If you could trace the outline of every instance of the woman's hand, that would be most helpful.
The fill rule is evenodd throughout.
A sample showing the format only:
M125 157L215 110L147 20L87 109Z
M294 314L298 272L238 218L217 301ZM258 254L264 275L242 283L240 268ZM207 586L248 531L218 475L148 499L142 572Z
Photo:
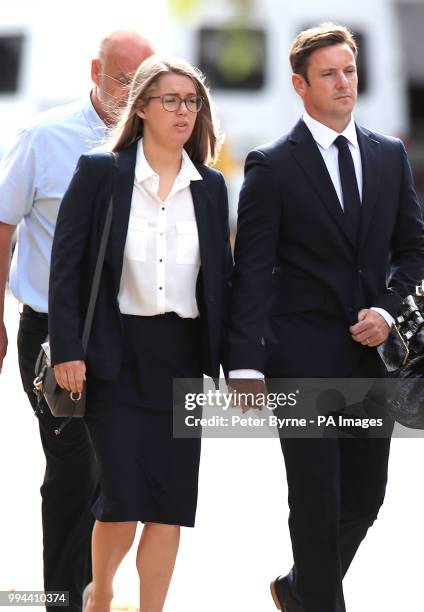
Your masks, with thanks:
M71 361L55 365L54 370L57 383L62 388L74 393L81 393L83 389L83 384L86 379L86 367L84 361Z

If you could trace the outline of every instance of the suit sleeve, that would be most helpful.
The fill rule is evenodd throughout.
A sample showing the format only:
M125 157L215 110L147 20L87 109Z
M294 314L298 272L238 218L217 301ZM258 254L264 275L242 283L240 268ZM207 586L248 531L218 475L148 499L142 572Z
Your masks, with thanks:
M95 180L96 174L93 170L93 161L87 156L81 156L71 181L61 203L55 230L52 250L49 289L49 329L52 364L85 359L81 338L82 321L81 284L83 260L84 254L89 237L93 206L100 181Z
M275 263L281 216L281 198L278 186L278 178L268 159L263 152L258 150L250 153L246 160L244 182L240 193L235 251L235 264L232 283L232 293L229 329L229 361L228 366L230 370L245 369L254 369L263 372L265 356L263 335L268 298L270 292L272 272Z
M399 142L402 171L402 180L398 214L392 240L390 271L388 278L388 291L377 299L377 303L372 305L386 309L392 316L396 317L402 299L410 294L415 294L415 285L420 285L424 277L424 229L423 212L414 188L411 169L404 146Z

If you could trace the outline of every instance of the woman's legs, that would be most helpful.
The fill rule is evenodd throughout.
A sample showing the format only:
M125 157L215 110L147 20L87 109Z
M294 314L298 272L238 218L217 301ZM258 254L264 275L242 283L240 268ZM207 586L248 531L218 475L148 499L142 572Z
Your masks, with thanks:
M155 523L146 523L143 530L138 549L136 563L140 581L140 612L162 612L164 604L169 587L176 559L180 537L180 526Z
M88 600L86 612L109 612L111 603L113 596L113 580L117 570L121 562L133 544L137 526L137 521L115 522L110 522L96 521L93 529L92 540L92 561L93 583L92 589Z

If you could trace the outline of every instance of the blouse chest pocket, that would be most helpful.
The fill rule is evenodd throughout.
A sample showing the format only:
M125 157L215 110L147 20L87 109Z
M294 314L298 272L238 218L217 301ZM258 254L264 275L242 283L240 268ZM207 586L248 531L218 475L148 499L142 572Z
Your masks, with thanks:
M200 259L199 248L199 243L197 225L195 221L176 221L177 245L177 253L176 260L177 264L190 264L194 265L199 263Z
M141 262L146 262L147 258L147 238L148 222L146 218L130 215L125 250L125 255L130 259Z

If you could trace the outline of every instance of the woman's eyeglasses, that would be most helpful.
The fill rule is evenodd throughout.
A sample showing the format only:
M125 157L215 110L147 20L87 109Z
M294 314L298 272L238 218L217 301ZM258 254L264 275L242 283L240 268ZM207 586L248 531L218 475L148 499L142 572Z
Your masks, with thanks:
M161 101L162 106L164 110L170 112L174 112L180 109L182 103L184 103L188 111L196 113L200 111L202 107L203 101L203 97L196 95L187 96L186 98L181 98L180 96L172 94L165 94L161 96L150 96L147 100L158 99Z

